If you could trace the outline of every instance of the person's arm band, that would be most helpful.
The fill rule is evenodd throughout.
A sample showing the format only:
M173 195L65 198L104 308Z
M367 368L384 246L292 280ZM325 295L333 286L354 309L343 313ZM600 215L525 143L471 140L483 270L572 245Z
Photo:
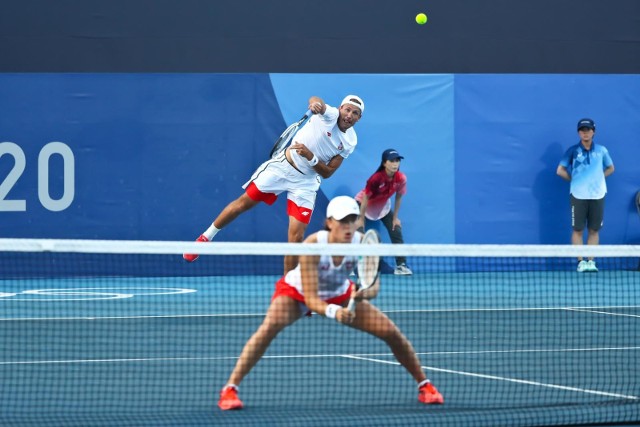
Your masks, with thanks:
M325 310L325 315L326 317L331 319L335 319L336 317L337 312L342 308L340 305L334 304L328 304Z
M314 167L319 161L316 155L314 154L313 158L310 160L308 160L309 166Z

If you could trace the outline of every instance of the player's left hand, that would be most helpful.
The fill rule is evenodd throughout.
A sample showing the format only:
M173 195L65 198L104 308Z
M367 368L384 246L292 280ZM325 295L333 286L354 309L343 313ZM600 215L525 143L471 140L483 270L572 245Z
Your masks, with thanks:
M308 149L305 145L298 142L293 142L295 143L291 144L290 149L296 151L297 154L303 157L308 160L312 159L314 154Z
M379 291L380 283L380 278L379 276L374 285L366 289L360 289L356 291L355 288L352 291L351 296L355 301L359 303L363 300L371 300L377 297Z
M363 289L355 290L355 287L352 291L351 296L356 302L361 302L361 301L366 299L370 299L370 297L369 292L368 294L369 289Z

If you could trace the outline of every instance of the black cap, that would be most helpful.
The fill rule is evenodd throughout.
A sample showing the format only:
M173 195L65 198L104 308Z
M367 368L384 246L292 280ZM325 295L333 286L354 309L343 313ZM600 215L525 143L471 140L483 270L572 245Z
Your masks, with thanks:
M593 120L588 118L583 118L578 122L577 127L578 130L585 127L590 129L595 130L595 124Z
M390 160L400 159L401 160L405 158L399 154L395 149L386 149L382 154L382 162L384 162Z

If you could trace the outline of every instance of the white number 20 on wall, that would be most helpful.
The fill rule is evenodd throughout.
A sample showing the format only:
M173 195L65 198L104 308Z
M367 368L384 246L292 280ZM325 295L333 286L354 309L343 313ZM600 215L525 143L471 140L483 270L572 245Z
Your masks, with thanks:
M38 197L43 207L51 211L61 211L69 207L73 201L75 193L75 167L73 151L67 145L61 142L50 142L43 147L38 156ZM13 166L5 177L0 176L0 212L17 211L26 211L26 200L14 199L7 199L7 195L20 178L25 170L26 166L26 157L21 147L12 142L0 142L0 158L5 155L12 156L14 161ZM49 179L49 163L51 156L56 155L61 155L63 162L63 195L58 199L52 199L50 194Z

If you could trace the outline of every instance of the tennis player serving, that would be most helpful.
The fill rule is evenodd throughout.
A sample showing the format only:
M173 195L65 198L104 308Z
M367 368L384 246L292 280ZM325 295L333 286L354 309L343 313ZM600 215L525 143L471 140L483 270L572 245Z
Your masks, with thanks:
M226 385L221 390L218 405L222 410L240 409L244 406L238 395L238 387L243 379L261 358L274 338L283 330L305 315L314 312L345 325L373 335L386 343L400 364L408 371L418 384L418 401L427 404L443 404L443 397L426 377L417 355L409 341L388 317L368 301L378 295L380 280L367 290L355 291L354 284L349 278L358 260L355 256L299 256L299 264L278 281L267 313L260 327L246 343ZM327 208L326 229L307 236L305 243L322 244L359 244L363 235L356 231L356 224L360 211L358 204L352 197L340 196L331 200ZM351 312L346 306L353 294L357 302L355 312Z
M357 136L353 127L360 119L364 111L364 102L357 95L348 95L342 101L339 108L332 107L316 96L310 97L308 108L313 115L296 133L290 146L278 155L266 161L258 167L248 182L243 185L245 192L225 207L205 232L197 238L197 242L210 242L217 233L240 215L262 202L272 206L280 193L287 191L287 213L289 217L288 234L288 242L302 242L306 228L310 221L315 204L316 195L322 180L331 177L344 161L354 150L357 144ZM284 260L284 272L291 270L297 265L297 256L286 256ZM198 258L198 254L183 254L184 259L190 263Z

